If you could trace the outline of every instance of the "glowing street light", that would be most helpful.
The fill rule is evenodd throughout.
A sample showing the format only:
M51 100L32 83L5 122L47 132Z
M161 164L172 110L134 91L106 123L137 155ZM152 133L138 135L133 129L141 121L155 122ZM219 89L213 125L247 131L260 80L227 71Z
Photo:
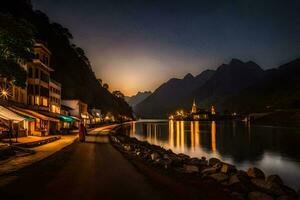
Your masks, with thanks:
M0 91L0 97L1 97L7 100L9 95L9 91L7 89L3 88L1 88Z

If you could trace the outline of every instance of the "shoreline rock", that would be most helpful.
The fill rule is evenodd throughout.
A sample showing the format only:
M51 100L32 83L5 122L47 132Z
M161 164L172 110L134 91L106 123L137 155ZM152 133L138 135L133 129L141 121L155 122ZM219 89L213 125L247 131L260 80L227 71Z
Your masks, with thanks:
M239 170L234 166L230 164L222 162L222 161L216 158L212 158L208 159L204 157L200 158L192 158L189 156L181 153L177 154L171 150L167 150L159 146L153 145L147 142L141 141L122 134L109 135L113 145L123 152L131 156L135 156L140 158L151 166L179 174L182 176L195 176L201 179L207 178L215 180L217 184L221 184L224 190L228 190L231 192L233 199L266 200L273 200L295 199L299 198L299 191L298 193L284 184L281 178L277 175L272 175L266 176L263 171L255 167L250 167L247 171Z

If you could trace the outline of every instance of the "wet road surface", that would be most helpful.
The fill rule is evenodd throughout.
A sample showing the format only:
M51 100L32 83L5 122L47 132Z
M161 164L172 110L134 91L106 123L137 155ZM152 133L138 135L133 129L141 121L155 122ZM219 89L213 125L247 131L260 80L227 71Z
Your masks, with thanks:
M15 173L9 177L15 180L0 189L1 199L92 199L149 199L153 200L158 199L163 199L162 195L157 188L149 183L145 177L135 169L135 167L120 154L109 142L108 137L105 133L109 130L99 129L92 132L94 135L87 137L87 143L81 143L77 142L46 159L32 165Z

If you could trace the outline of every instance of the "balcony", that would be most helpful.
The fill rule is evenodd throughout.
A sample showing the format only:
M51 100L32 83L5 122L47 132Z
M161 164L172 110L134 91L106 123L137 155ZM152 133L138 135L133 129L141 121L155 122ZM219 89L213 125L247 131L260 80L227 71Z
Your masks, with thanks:
M50 72L53 72L55 70L45 64L39 59L33 59L33 63L39 65L43 67Z

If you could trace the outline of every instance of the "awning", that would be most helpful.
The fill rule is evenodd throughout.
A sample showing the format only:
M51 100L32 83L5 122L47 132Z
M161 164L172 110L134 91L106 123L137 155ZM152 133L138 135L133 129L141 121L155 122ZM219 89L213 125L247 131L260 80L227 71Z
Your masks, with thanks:
M71 123L73 120L73 118L69 116L59 115L61 116L59 116L62 121L65 122Z
M81 121L82 120L74 116L70 116L71 118L77 121Z
M36 111L31 110L27 109L14 107L14 109L18 110L28 115L30 115L34 117L34 118L38 118L42 120L57 122L59 122L59 120L52 117L47 116L43 114L41 114Z
M49 117L55 118L60 120L61 121L65 122L69 122L69 123L73 121L73 119L71 117L56 113L53 113L44 111L40 111L38 112Z
M26 113L11 107L8 107L8 109L14 112L22 117L24 117L26 121L31 121L35 119L35 118L37 118L32 115L30 115Z
M21 121L25 120L25 118L20 116L6 108L2 106L0 106L0 118L1 118L8 121L17 122L17 123Z

